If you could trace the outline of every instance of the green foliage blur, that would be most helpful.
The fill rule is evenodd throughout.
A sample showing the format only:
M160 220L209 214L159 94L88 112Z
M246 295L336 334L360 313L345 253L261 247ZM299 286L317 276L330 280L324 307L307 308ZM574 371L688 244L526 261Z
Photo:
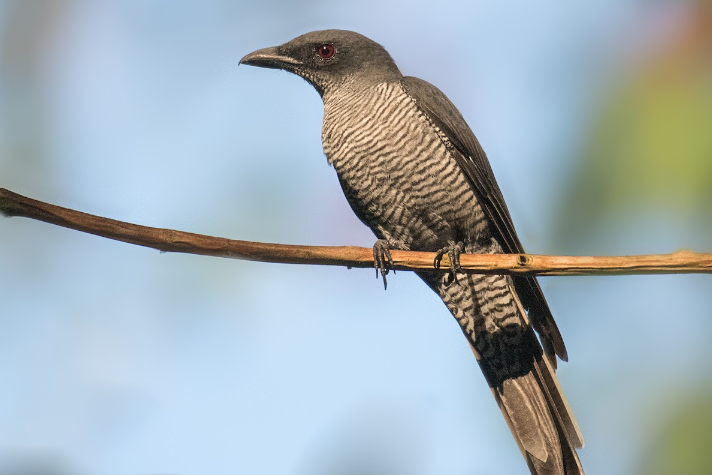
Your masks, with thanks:
M576 161L558 217L557 233L564 247L571 248L574 242L584 242L591 252L605 251L596 242L607 242L611 235L601 230L620 229L640 216L662 223L675 223L692 230L712 244L712 2L701 0L693 3L683 22L664 43L655 45L636 58L628 58L631 63L611 83L608 90L603 93L580 159ZM711 245L697 251L712 251ZM696 244L681 242L680 247ZM645 250L627 249L632 253Z
M677 226L681 247L692 247L701 252L712 252L712 2L701 0L690 4L690 9L671 37L630 61L602 94L580 157L575 162L556 221L555 238L562 249L599 253L622 252L635 253L672 251L668 249L616 248L615 237L643 221L654 222L650 230L664 232L666 227ZM653 407L646 407L651 422L664 413L664 423L653 425L650 445L644 451L636 473L643 475L700 475L712 473L712 394L703 380L702 387L674 387Z
M712 441L712 392L705 391L693 395L689 395L672 398L666 402L666 407L660 408L670 414L666 422L658 428L653 442L648 448L638 470L639 475L707 475L712 473L712 454L709 449Z

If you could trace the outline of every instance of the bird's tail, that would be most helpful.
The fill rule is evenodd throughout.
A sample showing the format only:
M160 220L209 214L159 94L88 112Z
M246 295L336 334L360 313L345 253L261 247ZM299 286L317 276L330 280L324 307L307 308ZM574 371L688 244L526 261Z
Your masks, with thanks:
M457 273L457 282L450 282L440 274L419 272L419 276L438 293L460 324L509 427L533 475L584 475L576 450L583 446L583 438L556 377L554 368L542 348L515 291L511 277Z
M536 363L534 370L524 375L503 381L500 386L491 388L496 401L532 473L538 475L583 475L583 469L576 450L584 445L576 423L573 419L565 397L548 362L544 357L541 361Z
M560 386L553 367L546 355L536 357L527 373L502 380L497 385L490 384L493 395L533 475L584 475L583 469L576 450L584 445L583 437L565 396ZM513 293L521 318L527 323L527 316L515 293ZM481 358L475 348L470 346L479 363ZM532 331L531 338L536 339ZM483 370L487 376L484 366Z

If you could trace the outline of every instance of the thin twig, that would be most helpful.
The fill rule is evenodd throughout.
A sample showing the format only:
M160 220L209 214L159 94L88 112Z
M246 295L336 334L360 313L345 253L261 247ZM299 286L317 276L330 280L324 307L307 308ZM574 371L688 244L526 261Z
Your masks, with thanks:
M112 239L169 252L177 252L264 262L358 267L373 267L373 254L371 249L351 246L336 247L287 245L235 240L167 229L147 227L96 216L38 201L0 187L0 213L10 216L21 216ZM682 250L670 254L652 255L588 257L584 256L553 256L522 254L483 255L463 254L460 263L463 270L486 274L537 275L598 275L712 273L712 254ZM398 270L433 269L434 253L393 250L392 255L395 266ZM448 268L447 256L443 258L442 268Z

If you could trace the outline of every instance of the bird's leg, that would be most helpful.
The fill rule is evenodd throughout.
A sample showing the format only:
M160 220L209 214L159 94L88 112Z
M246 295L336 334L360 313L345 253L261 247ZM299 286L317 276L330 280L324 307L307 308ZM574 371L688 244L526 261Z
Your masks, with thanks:
M392 269L395 275L396 270L391 256L389 244L387 240L379 238L373 246L374 266L376 270L376 277L378 278L380 268L380 275L382 276L384 284L384 290L387 289L386 275L388 274L390 269Z
M462 242L449 241L448 245L438 250L434 262L434 266L436 269L440 269L442 258L446 253L448 255L450 262L450 269L448 285L453 281L457 282L457 272L461 271L460 262L460 254L464 252L464 243Z

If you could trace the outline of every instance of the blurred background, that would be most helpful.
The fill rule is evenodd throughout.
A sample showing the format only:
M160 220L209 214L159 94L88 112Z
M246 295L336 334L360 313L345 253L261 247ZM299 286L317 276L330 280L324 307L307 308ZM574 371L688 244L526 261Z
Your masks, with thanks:
M712 3L704 0L606 0L587 2L324 1L2 0L0 4L0 186L31 197L118 220L240 239L299 244L371 246L375 238L352 214L320 147L322 101L306 82L283 72L236 66L243 55L317 28L355 29L385 45L405 73L436 83L457 105L486 149L526 249L536 253L590 255L664 253L683 248L712 252ZM369 270L265 264L161 253L20 218L0 218L0 475L239 474L349 475L522 474L527 469L458 327L439 299L407 271L390 278L387 293ZM712 474L712 279L709 275L653 276L544 278L541 282L569 349L570 363L560 365L559 377L587 440L580 456L589 474Z

